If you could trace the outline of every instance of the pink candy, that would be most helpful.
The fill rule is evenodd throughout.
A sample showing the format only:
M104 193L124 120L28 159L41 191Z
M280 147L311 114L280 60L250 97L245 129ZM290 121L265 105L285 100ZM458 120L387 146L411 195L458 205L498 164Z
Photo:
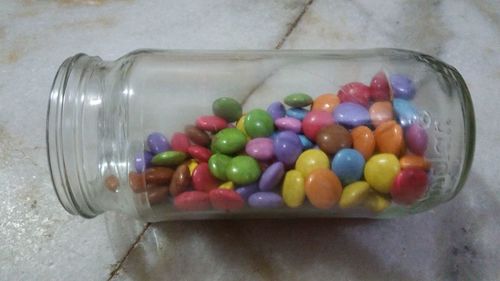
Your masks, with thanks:
M275 124L278 129L282 131L288 130L296 133L300 133L302 126L301 121L297 119L290 117L283 117L275 120Z
M312 140L316 140L316 136L320 129L326 126L335 123L333 118L332 113L325 111L318 111L314 110L307 113L302 122L303 131L306 137Z
M338 93L339 98L342 103L346 102L350 102L359 104L365 107L369 107L370 93L370 88L362 83L358 82L351 82L341 87Z
M246 146L245 150L248 155L258 160L268 160L272 159L274 155L273 140L269 138L257 138L250 140L246 145Z

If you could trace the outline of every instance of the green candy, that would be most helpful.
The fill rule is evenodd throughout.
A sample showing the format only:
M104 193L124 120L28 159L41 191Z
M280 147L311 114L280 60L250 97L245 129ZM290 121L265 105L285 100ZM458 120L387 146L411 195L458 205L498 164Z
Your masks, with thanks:
M177 151L165 151L154 156L151 162L156 165L171 166L175 166L180 164L185 160L187 156L185 153Z
M312 104L313 100L312 97L304 93L295 93L285 97L284 102L287 105L293 107L304 107Z
M244 185L256 182L259 178L261 174L260 168L257 162L254 158L247 156L237 156L232 159L226 169L226 175L228 179L238 185Z
M214 101L212 105L213 114L224 119L229 122L233 122L238 120L242 115L242 107L239 102L232 98L227 97L223 97Z
M239 130L235 128L227 128L218 132L215 136L213 140L213 149L218 152L229 155L234 154L244 149L247 142L247 138L244 133Z
M226 170L232 158L223 154L217 153L212 155L209 159L208 163L209 169L212 175L217 178L223 181L227 181L227 179Z
M265 111L261 109L254 109L247 114L244 121L244 127L246 132L251 138L264 137L270 136L274 130L274 122L271 116Z

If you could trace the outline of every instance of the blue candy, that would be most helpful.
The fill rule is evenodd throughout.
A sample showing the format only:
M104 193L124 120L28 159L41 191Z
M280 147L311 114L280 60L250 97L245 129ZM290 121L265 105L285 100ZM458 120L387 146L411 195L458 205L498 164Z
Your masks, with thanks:
M304 150L313 148L314 146L313 142L308 138L304 135L302 134L300 134L298 135L301 142L302 146Z
M414 123L416 123L419 119L419 112L417 108L410 102L406 100L397 98L393 100L393 108L395 112L397 119L399 123L402 127L407 127Z
M360 180L363 175L363 173L365 162L364 158L357 150L353 149L342 149L336 153L332 161L332 169L339 178L343 185L346 185L356 181Z
M309 111L305 109L301 108L288 108L290 109L286 110L286 116L294 118L302 121L306 115Z

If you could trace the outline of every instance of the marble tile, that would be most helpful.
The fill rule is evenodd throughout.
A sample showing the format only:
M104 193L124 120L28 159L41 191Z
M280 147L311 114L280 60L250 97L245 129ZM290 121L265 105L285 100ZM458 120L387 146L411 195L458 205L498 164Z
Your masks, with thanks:
M200 49L206 48L215 49L274 48L303 7L306 1L258 1L251 5L244 1L126 1L83 0L27 1L0 1L0 98L0 178L4 186L0 190L0 235L4 243L0 246L0 280L101 280L106 279L143 229L144 224L116 214L107 214L91 220L86 220L68 215L58 203L49 178L46 156L45 133L45 118L48 93L57 68L65 58L79 52L101 56L105 59L114 59L130 51L141 48Z

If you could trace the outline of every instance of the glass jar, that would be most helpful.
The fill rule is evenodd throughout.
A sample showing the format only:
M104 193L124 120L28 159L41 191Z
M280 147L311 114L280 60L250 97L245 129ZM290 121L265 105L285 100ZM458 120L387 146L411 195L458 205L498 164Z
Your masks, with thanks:
M473 158L475 131L474 115L470 95L462 77L454 68L430 56L411 51L392 49L343 51L178 51L139 50L111 62L81 54L68 58L61 66L55 78L50 96L47 120L47 140L49 163L54 186L61 203L68 212L90 218L106 211L119 211L150 222L177 219L288 217L360 217L389 218L423 211L453 198L463 186Z

